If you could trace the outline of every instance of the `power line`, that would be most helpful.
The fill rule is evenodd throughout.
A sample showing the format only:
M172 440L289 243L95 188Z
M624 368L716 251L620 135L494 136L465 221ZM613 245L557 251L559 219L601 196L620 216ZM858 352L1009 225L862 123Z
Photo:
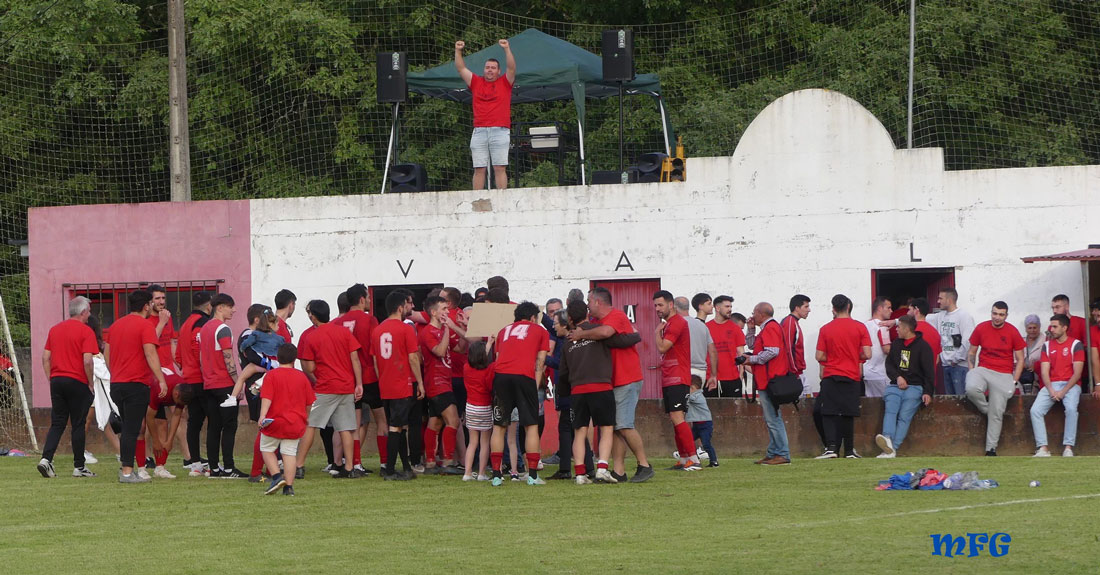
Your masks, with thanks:
M42 10L32 18L28 25L23 26L20 30L11 36L0 45L0 50L6 47L11 42L30 27L29 24L37 23L42 16L60 2L60 0L54 0L54 2Z

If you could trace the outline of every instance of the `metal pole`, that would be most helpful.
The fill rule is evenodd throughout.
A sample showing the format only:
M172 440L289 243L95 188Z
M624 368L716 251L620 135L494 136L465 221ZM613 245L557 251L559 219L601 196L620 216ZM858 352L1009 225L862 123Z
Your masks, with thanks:
M388 180L388 173L391 163L391 157L393 154L397 128L398 104L394 103L394 114L393 121L391 125L391 132L387 152L382 184L380 194L384 194Z
M664 138L664 142L667 156L672 157L668 132L668 126L665 108L663 105L663 98L658 94L657 99L662 121L662 130Z
M619 173L624 176L625 181L624 164L624 83L620 80L619 85L620 123L619 121L619 149L620 155L619 160Z
M910 11L909 57L908 83L907 140L907 149L912 149L913 133L913 108L914 74L915 40L915 20L916 0L911 0Z
M1085 374L1092 374L1088 379L1089 386L1082 385L1082 390L1088 390L1097 376L1093 371L1096 366L1092 365L1092 355L1091 330L1089 325L1090 311L1090 295L1089 290L1090 286L1089 261L1081 260L1083 286L1082 297L1084 308L1084 317L1086 322L1085 339L1085 348L1087 359L1085 369Z
M168 31L169 53L170 143L170 199L174 202L182 202L191 201L187 86L186 43L186 24L184 16L184 0L168 0L169 27Z
M39 449L29 409L17 356L10 334L10 330L2 298L0 296L0 327L3 331L6 344L11 353L11 362L14 369L15 377L31 443L34 451L37 452Z
M579 147L581 180L580 182L581 186L586 184L585 166L584 143L584 137L583 124L581 118L578 118Z

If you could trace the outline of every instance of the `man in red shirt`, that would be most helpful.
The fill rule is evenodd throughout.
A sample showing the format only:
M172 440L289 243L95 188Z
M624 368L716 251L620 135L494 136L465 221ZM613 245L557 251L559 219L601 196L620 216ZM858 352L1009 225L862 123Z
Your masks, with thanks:
M1065 412L1065 421L1063 441L1064 449L1062 454L1065 458L1074 456L1073 448L1076 438L1078 414L1078 405L1081 394L1080 384L1084 369L1085 357L1084 343L1068 336L1072 320L1064 314L1056 314L1051 319L1049 331L1053 337L1043 345L1040 362L1040 389L1030 411L1031 420L1037 447L1034 457L1050 457L1047 441L1045 416L1055 402L1062 402Z
M774 308L769 302L760 302L754 307L752 315L747 322L746 346L753 350L752 355L742 355L738 360L740 364L748 363L753 366L753 376L754 384L761 392L759 396L769 436L769 442L765 456L753 463L767 465L790 465L790 455L788 438L778 405L773 405L766 391L769 381L777 377L789 374L793 371L789 363L791 358L781 326L774 318ZM755 333L758 325L760 329L759 334Z
M790 314L780 322L785 345L788 352L788 361L793 373L797 374L803 383L804 394L809 392L809 387L806 381L804 373L806 366L803 333L798 321L807 319L810 312L810 298L802 294L797 294L791 297L789 305Z
M423 377L428 403L429 420L424 435L424 443L426 451L426 474L462 475L462 470L456 467L454 457L457 433L460 421L456 404L457 400L452 387L451 343L453 339L450 329L442 319L448 316L446 300L438 296L428 298L424 304L425 312L429 313L430 322L419 329L418 336L420 351L424 361ZM437 437L442 428L443 466L437 468L435 460Z
M278 322L276 333L284 338L287 343L293 343L293 332L286 321L294 314L296 306L296 295L288 289L281 289L275 296L274 300Z
M497 356L495 365L493 414L494 422L490 455L493 471L492 487L502 485L501 469L504 445L513 409L518 409L519 423L525 430L525 456L528 472L527 485L544 485L545 481L538 477L538 465L541 458L538 431L538 387L545 384L544 375L545 360L550 348L550 338L545 328L537 322L539 308L535 303L525 301L516 306L514 313L514 322L504 328L497 334L494 345Z
M85 465L85 429L86 419L93 400L91 385L93 370L93 356L99 353L94 331L86 324L90 314L90 299L79 295L68 303L69 319L52 327L48 334L42 358L44 372L50 379L51 413L51 424L37 469L45 477L56 477L52 462L66 425L71 420L72 427L71 440L74 459L73 477L96 477Z
M741 328L731 320L733 298L727 295L719 295L713 302L715 318L706 323L714 341L718 354L718 362L717 377L719 381L718 389L704 391L705 397L718 397L739 398L743 396L742 388L741 367L736 364L736 358L745 352L745 336Z
M990 320L977 325L970 336L968 358L969 371L966 376L966 396L981 412L987 415L986 456L995 456L1002 426L1003 415L1008 401L1012 396L1024 366L1025 358L1024 351L1026 344L1016 327L1007 323L1008 307L1004 301L998 301L993 304Z
M917 327L916 331L922 334L922 339L930 345L935 355L935 364L938 368L942 346L940 334L932 324L926 321L927 315L932 312L927 298L914 298L909 307L909 314L913 316L917 321Z
M1090 302L1090 314L1093 324L1089 331L1090 337L1089 341L1090 349L1086 352L1090 354L1090 363L1093 382L1093 389L1092 393L1093 397L1100 399L1100 298Z
M210 471L209 478L248 478L247 474L235 468L233 455L239 410L237 399L243 387L237 385L238 375L231 328L225 323L232 319L235 311L235 302L228 294L220 293L212 297L211 306L213 311L211 319L204 324L198 334L199 354L208 419L207 424L207 448ZM224 465L219 466L219 456Z
M419 351L415 330L403 321L412 307L406 290L398 289L387 295L385 303L388 316L372 333L372 352L374 365L379 377L379 389L387 415L388 436L387 443L387 464L380 472L385 480L407 480L415 478L410 461L408 437L413 404L423 398L425 394ZM399 458L402 462L403 472L397 472L396 465Z
M846 458L856 459L861 458L854 448L854 418L860 416L860 383L862 362L871 358L872 344L867 327L862 323L850 317L852 302L846 295L838 294L832 298L833 320L820 329L815 356L821 367L821 386L818 401L821 407L826 438L826 451L816 459L838 458L840 444L844 445Z
M136 290L128 295L127 302L130 313L114 322L111 326L104 355L112 377L111 398L119 408L122 430L120 437L120 463L119 482L124 483L143 483L149 480L134 473L134 457L137 439L150 401L150 386L156 383L158 396L162 398L167 397L167 386L158 358L156 333L148 318L152 308L152 294L146 290Z
M153 296L153 306L148 320L154 327L158 340L158 355L162 367L178 371L174 362L178 341L171 314L166 307L166 291L164 287L158 284L152 284L148 289Z
M371 349L371 336L378 323L377 319L369 311L368 291L365 285L360 283L352 286L345 292L349 306L348 311L335 319L333 323L348 329L360 347L357 351L362 372L363 392L362 397L355 403L356 421L359 427L355 430L352 454L353 467L364 474L370 472L361 466L361 448L363 437L367 426L361 425L363 407L370 410L371 418L376 424L376 440L381 466L386 464L386 418L378 386L378 377L373 364Z
M193 477L203 475L205 462L200 455L200 436L202 427L208 416L206 412L206 398L203 392L203 381L201 368L198 335L201 329L210 318L211 310L211 295L207 292L194 292L192 296L192 311L180 327L176 349L176 362L181 368L182 382L181 395L187 399L187 424L186 439L190 460L185 460L184 465L190 470L189 475Z
M516 71L516 63L507 39L501 39L498 43L503 48L507 66L505 74L501 76L500 61L494 58L487 59L482 76L476 75L466 67L463 57L464 41L460 40L455 43L455 66L471 92L474 121L474 129L470 144L474 168L473 189L478 190L486 188L487 167L493 166L493 180L499 190L507 187L508 152L510 143L510 106Z
M308 305L310 315L319 323L302 343L298 356L304 371L316 381L315 391L317 396L316 402L309 415L308 426L319 430L331 425L335 432L339 433L345 455L343 465L332 477L341 478L355 478L363 476L358 470L353 469L353 459L348 448L353 445L353 434L358 428L354 402L363 397L362 370L359 352L361 345L347 328L329 320L330 311L327 303L322 300L311 300ZM301 442L298 466L303 475L305 462L315 434L307 430Z
M612 476L619 482L626 481L625 468L625 456L628 446L638 460L638 467L630 482L639 483L651 479L655 474L646 456L641 436L635 428L635 414L643 383L640 359L636 347L611 348L613 389L616 403L615 437L612 452ZM570 332L569 339L575 342L583 339L602 340L618 334L628 334L636 332L632 323L623 311L613 307L611 292L605 287L595 287L589 292L588 303L590 313L599 327L587 330L577 329Z
M271 479L265 494L272 494L281 487L284 496L294 496L293 484L296 474L288 471L297 468L297 453L300 439L307 431L308 413L316 398L308 378L293 366L297 356L297 348L290 342L278 347L277 356L280 366L267 374L260 392L261 400L260 417L260 450ZM286 473L280 470L275 454L276 449L281 452Z
M693 471L700 469L690 425L686 422L687 398L691 380L691 363L690 336L686 320L674 310L674 298L670 292L662 290L655 293L653 298L656 314L661 321L656 330L656 345L658 352L662 354L661 364L662 390L665 411L669 416L672 423L677 451L682 455L672 469Z
M1084 342L1086 337L1086 332L1088 328L1087 321L1083 317L1072 315L1070 308L1070 300L1068 296L1064 294L1057 294L1052 300L1051 306L1053 315L1057 315L1061 314L1067 316L1070 320L1070 326L1067 334L1069 338L1077 341ZM1053 338L1053 333L1048 330L1048 339Z

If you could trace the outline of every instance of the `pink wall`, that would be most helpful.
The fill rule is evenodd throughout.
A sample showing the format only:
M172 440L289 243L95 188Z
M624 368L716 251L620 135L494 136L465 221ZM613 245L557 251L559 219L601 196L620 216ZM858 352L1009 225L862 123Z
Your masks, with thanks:
M31 328L34 407L48 407L50 403L48 379L41 366L41 353L49 328L65 318L63 284L150 281L225 280L219 290L234 297L238 311L231 323L235 333L247 326L244 312L251 302L250 235L249 201L199 201L186 204L150 203L36 208L29 210L29 244Z

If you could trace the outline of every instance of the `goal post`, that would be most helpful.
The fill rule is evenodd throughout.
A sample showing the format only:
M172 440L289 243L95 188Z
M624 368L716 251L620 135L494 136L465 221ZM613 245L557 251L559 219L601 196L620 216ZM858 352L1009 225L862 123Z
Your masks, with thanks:
M0 394L0 443L1 447L27 449L28 445L36 453L39 449L28 404L22 376L12 339L3 299L0 295L0 326L3 332L3 338L0 342L0 360L7 359L1 366L3 377L0 386L15 388L16 392Z

